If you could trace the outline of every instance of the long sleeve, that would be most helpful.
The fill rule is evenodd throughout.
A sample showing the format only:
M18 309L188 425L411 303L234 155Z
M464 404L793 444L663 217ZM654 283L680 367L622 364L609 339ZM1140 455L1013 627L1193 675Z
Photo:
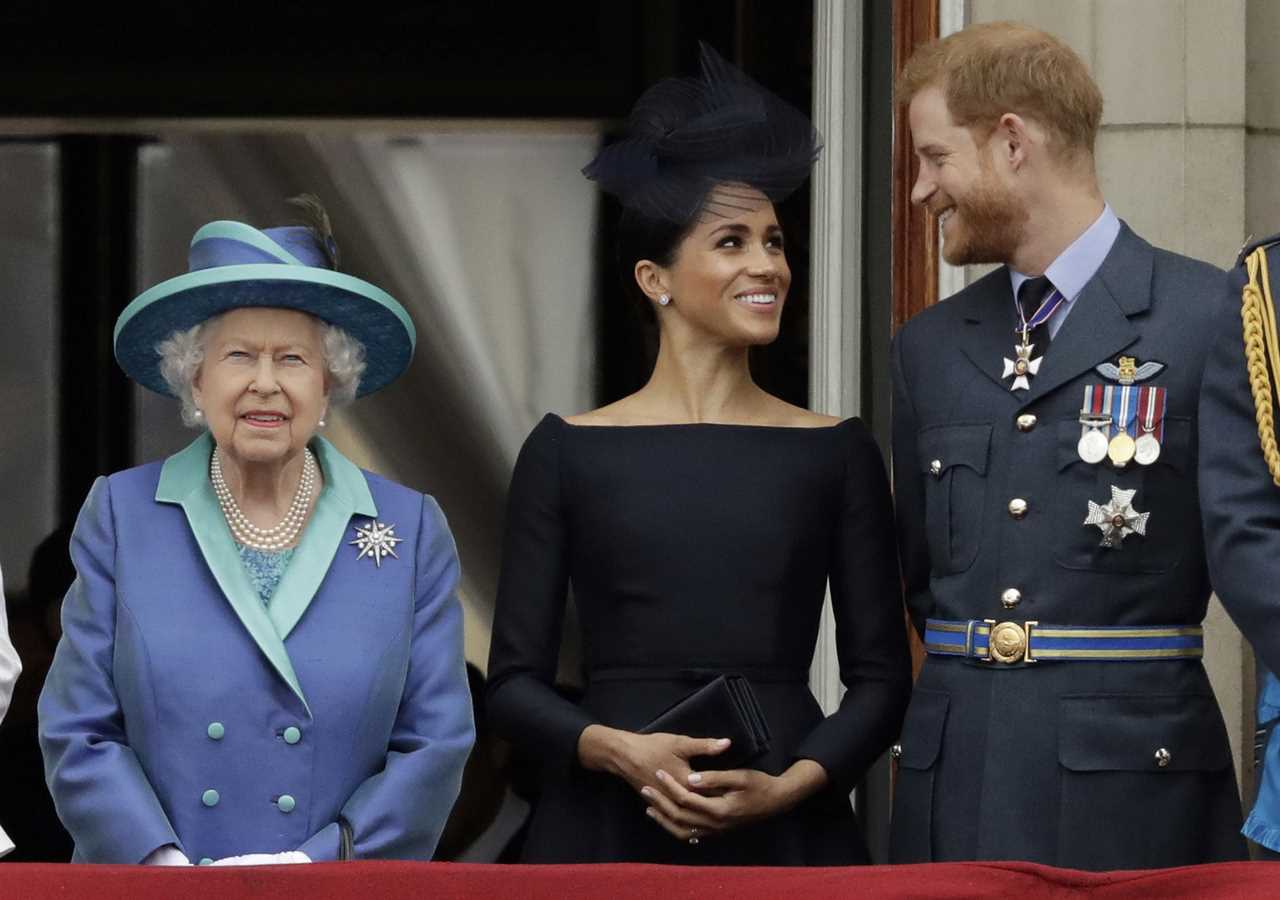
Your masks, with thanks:
M8 635L2 573L0 575L0 721L3 721L11 699L14 686L21 671L20 661ZM15 847L2 828L0 828L0 858L12 851Z
M0 721L2 721L8 709L16 681L22 670L20 660L9 638L3 584L3 577L0 573Z
M1206 549L1212 585L1225 607L1271 672L1280 671L1280 599L1274 587L1280 572L1280 490L1274 483L1260 449L1254 406L1244 357L1240 308L1242 274L1239 270L1230 277L1225 303L1218 318L1220 325L1205 365L1199 411L1199 488Z
M930 583L930 563L926 533L925 502L916 447L918 425L911 401L902 360L904 338L900 332L892 344L891 360L893 389L892 432L893 503L896 510L897 533L906 603L916 630L923 634L925 620L932 610L933 604Z
M847 689L838 709L815 728L801 744L795 756L819 761L835 784L850 788L898 734L911 688L909 657L902 608L897 552L894 541L893 509L881 454L865 426L852 421L841 517L832 550L833 563L829 574L841 679Z
M360 784L343 806L341 816L350 825L354 858L430 859L460 789L463 769L475 737L463 649L462 613L456 590L459 577L459 565L455 545L443 513L432 498L425 497L416 556L416 596L409 666L383 769ZM333 821L298 848L314 861L338 859L342 825Z
M71 553L77 576L62 605L63 633L39 699L39 734L48 786L60 819L75 842L77 858L88 862L137 863L158 847L168 844L183 848L126 736L122 710L114 686L113 663L117 617L129 614L117 601L115 582L116 524L113 517L110 482L102 477L96 479L72 533Z
M487 703L495 730L549 764L567 768L577 761L577 742L583 730L595 720L577 706L559 696L553 688L569 580L567 530L561 495L559 456L564 424L549 416L532 431L518 457L509 494L505 540L489 660Z

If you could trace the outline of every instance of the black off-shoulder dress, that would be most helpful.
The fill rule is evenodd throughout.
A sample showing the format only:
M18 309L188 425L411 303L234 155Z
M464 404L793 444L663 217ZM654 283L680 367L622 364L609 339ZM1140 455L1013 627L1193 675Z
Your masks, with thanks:
M513 475L489 669L488 709L497 731L544 762L548 778L534 813L523 856L527 862L640 862L772 865L837 865L867 862L865 843L848 801L849 790L897 735L911 684L890 497L880 452L864 425L856 418L825 428L695 425L617 427L573 426L550 414L530 433ZM592 722L634 731L718 672L739 672L750 679L773 736L772 749L755 767L777 775L801 757L820 762L832 780L829 787L788 813L689 845L672 837L644 814L645 803L623 779L582 769L575 752L581 731ZM806 682L829 578L835 615L841 678L848 689L837 712L825 719ZM579 705L553 691L565 603L571 585L581 621L586 688Z

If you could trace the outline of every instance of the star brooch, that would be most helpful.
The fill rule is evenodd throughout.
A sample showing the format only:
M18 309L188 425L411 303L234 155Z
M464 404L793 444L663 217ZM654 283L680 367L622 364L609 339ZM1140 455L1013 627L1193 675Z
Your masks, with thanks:
M1112 484L1110 502L1101 505L1089 500L1089 513L1083 524L1087 526L1091 525L1099 527L1103 535L1100 546L1108 548L1117 548L1126 536L1135 533L1144 536L1150 512L1138 513L1131 504L1137 490L1122 490Z
M360 549L357 560L369 557L379 569L382 559L389 556L399 559L393 547L404 540L394 535L394 525L381 523L375 520L361 526L354 526L356 539L348 543Z

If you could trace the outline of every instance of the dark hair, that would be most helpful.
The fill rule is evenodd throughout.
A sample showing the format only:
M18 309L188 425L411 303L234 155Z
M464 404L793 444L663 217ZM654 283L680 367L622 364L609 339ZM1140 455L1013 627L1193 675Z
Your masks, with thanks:
M663 267L669 267L675 262L680 244L692 231L697 221L696 217L683 222L648 215L633 208L624 207L618 224L616 258L619 278L624 294L636 302L638 311L648 320L654 315L650 300L637 283L634 272L636 264L642 260L650 260Z

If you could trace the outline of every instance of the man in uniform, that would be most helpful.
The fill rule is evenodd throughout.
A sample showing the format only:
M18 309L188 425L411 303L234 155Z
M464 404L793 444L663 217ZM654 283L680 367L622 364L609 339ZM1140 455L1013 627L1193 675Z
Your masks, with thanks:
M1200 408L1200 490L1211 580L1222 601L1253 646L1266 670L1260 684L1257 709L1259 726L1270 730L1257 798L1243 833L1261 846L1264 858L1280 859L1280 730L1275 727L1280 711L1280 628L1280 458L1276 438L1275 378L1280 375L1280 341L1277 337L1272 278L1280 279L1280 234L1245 246L1227 287L1227 307L1222 312L1205 371Z
M898 760L890 857L899 862L1010 858L1090 870L1168 866L1243 858L1239 802L1227 733L1203 666L1202 623L1210 593L1197 494L1197 404L1215 310L1220 310L1225 276L1215 267L1152 247L1117 218L1098 190L1093 151L1103 98L1081 60L1056 38L1024 25L997 23L973 26L916 52L898 83L920 169L911 197L941 221L944 257L952 264L999 263L1001 267L909 322L894 339L893 467L908 606L928 653L894 754Z

